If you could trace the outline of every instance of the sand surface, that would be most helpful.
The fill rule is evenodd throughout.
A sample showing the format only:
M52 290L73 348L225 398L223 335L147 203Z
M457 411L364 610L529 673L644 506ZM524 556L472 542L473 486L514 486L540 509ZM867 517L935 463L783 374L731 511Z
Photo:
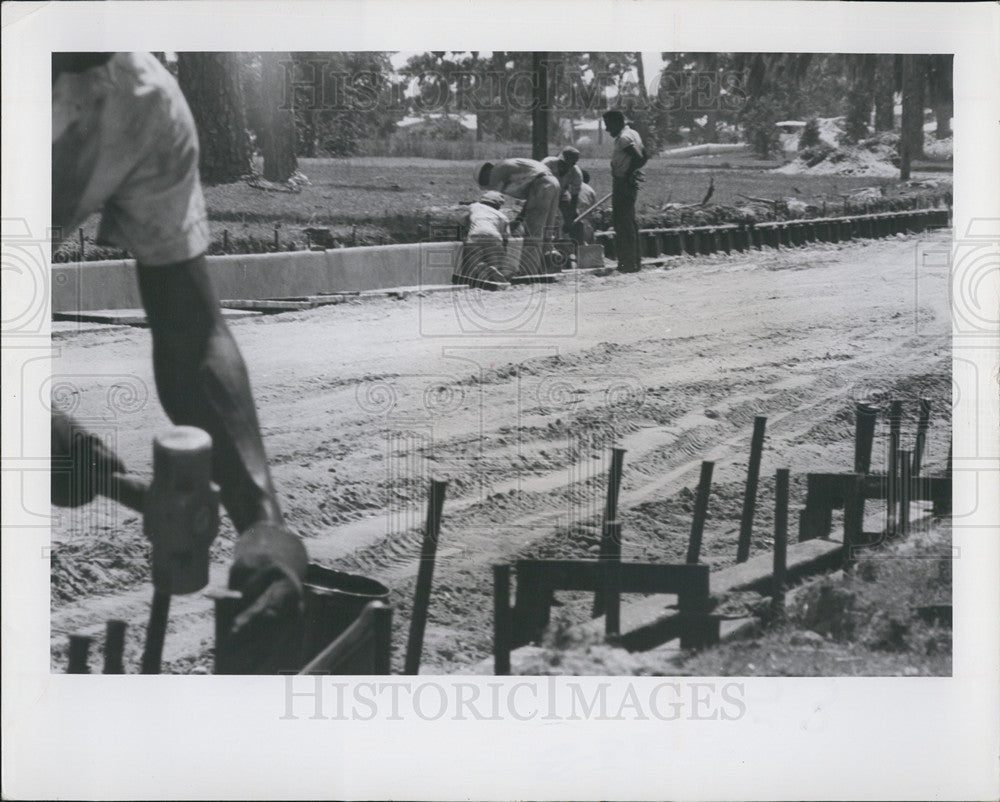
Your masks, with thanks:
M417 568L427 485L432 476L449 480L422 665L426 673L461 672L490 654L492 633L491 563L525 557L594 557L612 444L627 448L620 500L624 560L683 561L701 460L716 461L702 560L718 568L734 561L754 415L768 416L752 552L770 548L775 468L792 469L792 520L804 499L806 472L851 469L854 403L866 399L884 408L891 397L904 401L903 441L912 448L919 397L933 399L932 426L923 464L932 471L944 468L950 435L951 373L947 260L917 258L922 251L949 247L949 230L886 240L673 260L635 275L568 275L557 285L520 286L500 293L412 294L230 322L249 366L268 453L289 523L304 537L313 560L378 579L390 587L394 613L394 670L401 670ZM129 621L126 668L136 672L149 608L148 549L138 515L108 500L64 511L52 532L52 670L64 670L68 633L99 634L112 616ZM154 395L148 330L121 327L60 336L53 373L64 375L56 400L112 442L133 472L151 476L151 436L169 424ZM201 593L174 599L164 655L165 673L209 670L214 637L212 603ZM227 521L213 549L213 584L224 584L233 532ZM563 614L585 619L590 602L567 593ZM882 466L888 427L879 422L873 467Z

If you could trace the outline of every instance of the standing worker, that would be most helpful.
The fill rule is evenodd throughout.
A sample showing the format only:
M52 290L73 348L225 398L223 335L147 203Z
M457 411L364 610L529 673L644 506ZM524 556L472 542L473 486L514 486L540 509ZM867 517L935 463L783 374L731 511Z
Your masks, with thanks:
M243 594L243 608L235 620L233 634L247 660L246 673L254 673L254 660L301 614L307 555L301 540L285 525L268 467L245 364L220 311L205 262L209 231L199 174L199 144L193 118L177 82L152 54L146 53L61 53L52 55L52 223L57 237L76 229L95 211L102 211L99 239L125 247L136 257L140 291L152 338L154 375L161 404L174 424L200 427L212 436L213 477L221 487L221 499L239 533L228 583ZM96 477L121 468L121 461L68 417L56 414L52 422L52 457L71 459L70 482L53 482L53 503L79 505L93 499Z
M612 181L612 213L619 272L638 272L640 268L639 234L635 214L635 208L639 182L644 180L640 170L649 161L639 134L626 124L623 112L611 109L602 115L607 131L615 138L611 161Z
M495 164L487 162L476 171L476 180L481 188L500 192L525 201L521 214L524 232L524 242L519 270L521 274L535 275L547 272L546 266L551 259L552 243L557 231L557 219L559 207L560 187L559 181L542 162L524 158L511 158Z
M509 221L501 208L505 203L504 195L495 191L488 191L481 196L478 202L470 203L466 213L467 232L457 279L468 278L497 282L506 282L516 271L506 265L505 258L509 235Z
M577 164L580 153L575 147L567 146L561 151L560 155L545 158L541 161L559 181L560 191L559 209L562 219L562 230L567 236L571 236L573 221L577 215L580 190L583 182L583 178L581 170Z

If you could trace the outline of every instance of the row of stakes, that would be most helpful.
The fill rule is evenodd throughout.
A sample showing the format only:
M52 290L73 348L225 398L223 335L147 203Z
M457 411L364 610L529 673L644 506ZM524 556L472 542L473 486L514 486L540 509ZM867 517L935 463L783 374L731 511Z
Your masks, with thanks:
M906 535L909 524L909 485L919 474L930 414L930 401L921 398L916 447L913 452L899 449L902 402L892 400L889 411L890 437L888 487L889 530ZM447 482L432 480L429 491L428 512L423 542L404 670L405 675L418 673L431 592L431 587ZM756 416L754 422L737 547L737 563L745 562L749 558L767 417ZM784 602L784 579L786 570L789 486L789 468L776 470L773 567L774 605L780 611ZM621 561L621 526L616 520L625 449L613 447L598 560ZM714 461L702 461L686 558L687 565L699 563L711 489ZM868 473L876 412L870 407L859 403L857 410L855 441L855 468L862 476ZM127 624L120 620L109 620L106 627L103 674L124 674L123 655ZM76 633L70 636L67 673L89 673L89 654L94 638ZM619 600L599 595L595 596L593 615L605 614L607 634L619 634ZM159 651L162 647L162 630L154 654L155 667L144 666L144 673L158 673ZM899 506L899 526L896 530L895 509ZM165 629L165 610L159 626ZM845 555L853 544L845 541ZM847 554L844 565L851 565Z
M913 485L919 479L931 408L929 399L921 399L915 448L911 451L900 448L902 403L893 399L888 414L890 425L888 469L888 510L887 533L905 536L910 531L909 508ZM780 468L775 471L775 500L772 578L772 612L777 617L784 615L786 590L790 469ZM767 417L756 416L754 423L737 547L737 564L749 559ZM609 566L622 560L622 526L616 519L625 450L613 447L598 559ZM714 461L702 461L685 561L689 565L699 564L711 490ZM866 404L858 404L855 437L855 470L868 472L876 411ZM863 545L860 541L864 497L862 492L845 511L846 518L843 566L846 571L853 567L854 547ZM620 635L620 595L599 590L594 596L593 617L605 616L605 635L612 637ZM508 595L510 566L494 565L494 593L498 610ZM510 672L509 647L498 639L495 643L495 673L504 675ZM857 535L852 534L851 517L856 518Z
M909 535L911 501L923 497L918 488L922 478L924 454L931 413L931 400L922 397L919 401L915 442L912 450L901 447L903 410L902 400L890 399L887 415L889 427L889 441L887 445L886 471L884 475L886 506L885 533L888 537ZM853 566L856 547L864 547L863 526L865 493L863 489L865 480L871 473L871 457L875 425L878 415L876 408L861 402L856 407L854 474L856 491L851 494L845 508L845 569ZM951 452L949 448L947 475L951 474Z
M705 255L721 252L760 250L766 247L775 249L799 247L818 242L838 243L859 239L881 238L907 233L919 233L928 229L948 226L949 211L946 207L870 214L758 223L643 229L639 230L641 253L644 258L654 258L662 256ZM607 258L616 258L614 231L595 233L596 242L603 245Z

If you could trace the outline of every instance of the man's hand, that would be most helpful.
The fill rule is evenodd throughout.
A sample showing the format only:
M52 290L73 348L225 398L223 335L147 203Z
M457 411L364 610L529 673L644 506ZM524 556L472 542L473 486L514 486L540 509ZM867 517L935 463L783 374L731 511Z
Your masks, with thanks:
M229 574L229 587L241 592L247 605L236 618L233 625L233 634L253 638L266 633L275 625L283 621L293 620L302 612L303 596L302 583L308 563L307 553L300 539L282 524L264 521L253 525L239 536L235 544L234 561Z
M107 448L99 438L88 432L69 416L61 412L53 411L51 417L51 499L53 504L63 507L76 507L90 502L101 490L108 491L111 487L110 477L112 473L125 473L125 466L119 456Z

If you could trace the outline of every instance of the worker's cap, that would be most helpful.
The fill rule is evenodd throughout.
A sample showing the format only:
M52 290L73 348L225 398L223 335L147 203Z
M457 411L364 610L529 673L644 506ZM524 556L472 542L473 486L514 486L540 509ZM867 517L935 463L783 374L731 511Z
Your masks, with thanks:
M489 191L482 194L479 200L480 203L494 206L495 208L499 208L504 205L505 199L501 192L494 191Z
M478 184L482 185L488 181L488 177L494 165L488 161L476 170L474 176L477 183Z
M624 125L625 120L624 113L619 110L608 110L601 115L605 123L615 121Z
M579 150L572 146L568 146L563 148L560 154L560 159L574 165L579 160L580 154Z

